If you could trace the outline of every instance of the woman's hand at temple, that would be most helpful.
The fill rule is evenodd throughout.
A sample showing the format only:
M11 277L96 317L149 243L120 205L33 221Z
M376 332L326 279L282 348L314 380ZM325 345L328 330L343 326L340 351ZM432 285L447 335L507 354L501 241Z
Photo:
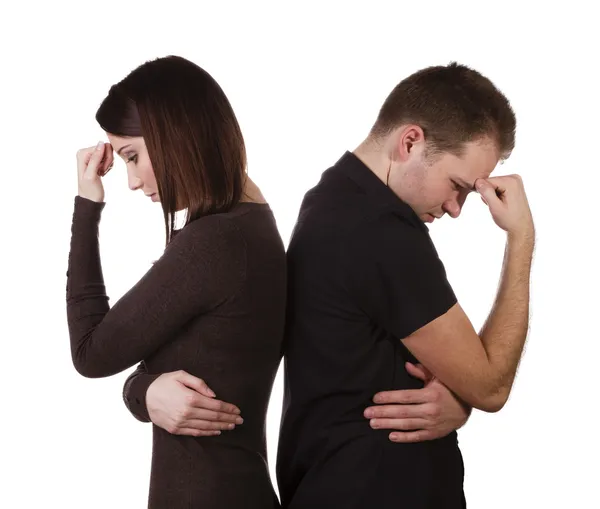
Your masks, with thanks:
M82 197L97 202L104 202L104 189L101 179L112 167L114 160L112 146L108 143L99 142L95 147L91 147L80 149L77 153L78 183L78 194Z

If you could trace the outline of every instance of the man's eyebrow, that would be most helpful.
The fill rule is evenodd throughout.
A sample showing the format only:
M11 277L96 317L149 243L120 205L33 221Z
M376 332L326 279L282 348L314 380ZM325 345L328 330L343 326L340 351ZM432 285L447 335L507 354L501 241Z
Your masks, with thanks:
M117 154L120 155L122 150L126 148L131 146L131 144L128 144L123 146L117 150Z
M475 191L475 185L473 184L469 184L462 179L463 178L457 178L457 180L461 186L471 191Z

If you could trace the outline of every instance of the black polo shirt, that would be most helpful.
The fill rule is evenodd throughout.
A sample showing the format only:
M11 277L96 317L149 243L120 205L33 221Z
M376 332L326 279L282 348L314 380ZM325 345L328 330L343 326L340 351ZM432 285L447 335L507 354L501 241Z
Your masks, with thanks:
M405 361L417 362L400 340L443 314L457 302L425 225L408 205L403 202L352 153L346 152L336 164L324 172L319 183L305 195L288 250L288 310L285 349L285 392L276 474L284 509L455 509L464 507L462 458L455 433L438 440L409 444L392 443L388 438L390 430L373 430L363 414L366 407L373 405L372 398L378 391L421 388L424 384L406 373Z

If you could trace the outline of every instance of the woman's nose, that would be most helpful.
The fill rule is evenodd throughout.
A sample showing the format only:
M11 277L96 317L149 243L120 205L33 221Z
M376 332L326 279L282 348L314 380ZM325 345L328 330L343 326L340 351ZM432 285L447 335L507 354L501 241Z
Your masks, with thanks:
M141 187L142 183L141 179L134 175L132 171L128 171L128 183L129 187L133 192Z

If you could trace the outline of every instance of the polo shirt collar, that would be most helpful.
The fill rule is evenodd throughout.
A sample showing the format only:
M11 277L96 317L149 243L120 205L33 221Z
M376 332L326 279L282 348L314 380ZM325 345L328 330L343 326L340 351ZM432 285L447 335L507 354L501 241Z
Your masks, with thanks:
M374 206L390 210L400 215L419 228L425 231L429 230L427 226L418 216L411 207L394 194L392 190L381 181L374 172L370 169L352 152L346 151L344 155L336 162L335 167L355 182L358 186L364 190L366 194L372 202Z

